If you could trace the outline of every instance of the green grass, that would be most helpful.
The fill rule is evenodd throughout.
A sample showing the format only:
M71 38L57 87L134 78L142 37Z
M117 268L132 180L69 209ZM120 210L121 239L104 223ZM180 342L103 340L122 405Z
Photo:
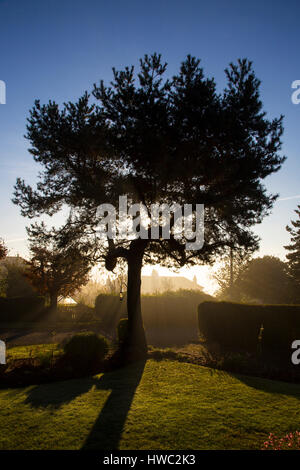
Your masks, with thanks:
M270 431L280 435L288 431L294 431L300 428L300 386L250 377L233 375L196 365L163 360L159 362L148 360L146 364L135 364L123 369L91 378L0 391L0 449L173 449L259 449Z
M48 353L52 353L52 350L56 355L60 350L58 344L54 343L48 344L40 344L27 346L17 346L8 348L7 353L7 361L15 359L19 359L34 358L38 357L42 354Z

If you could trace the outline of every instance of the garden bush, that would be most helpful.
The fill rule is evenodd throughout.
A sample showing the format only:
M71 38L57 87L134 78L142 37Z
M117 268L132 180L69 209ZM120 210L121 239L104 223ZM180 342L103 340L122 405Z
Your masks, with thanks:
M93 332L81 332L71 337L71 339L64 344L64 349L65 357L73 363L81 365L89 364L93 364L101 362L105 357L108 351L108 343L106 339L102 336L98 335Z

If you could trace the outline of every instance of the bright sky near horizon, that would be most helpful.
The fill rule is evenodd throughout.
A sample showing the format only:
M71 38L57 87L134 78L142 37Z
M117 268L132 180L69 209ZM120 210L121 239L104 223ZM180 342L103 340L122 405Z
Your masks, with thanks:
M108 2L93 0L26 0L0 0L0 79L6 83L6 105L0 104L0 207L2 218L0 234L8 245L11 254L27 255L25 226L29 221L21 217L19 208L12 204L11 199L16 176L21 176L28 182L34 184L38 170L27 150L29 144L24 138L26 119L35 99L45 102L52 99L60 103L78 98L86 90L91 90L93 83L102 78L108 83L112 77L111 67L121 68L129 64L138 65L138 59L146 53L160 52L169 65L168 70L171 76L177 71L180 63L188 53L201 58L205 72L210 76L214 76L220 91L225 83L224 70L230 62L244 56L253 61L256 74L262 80L261 97L269 117L285 115L282 153L289 157L280 171L266 180L266 186L271 192L281 194L272 212L255 231L261 238L260 255L270 254L284 258L283 245L289 242L285 227L294 216L293 211L300 202L300 186L299 182L300 164L298 139L300 126L300 105L291 104L292 82L300 79L300 62L298 57L300 5L298 1L254 0L250 2L213 0L207 2L196 0L154 0L150 2L133 0ZM183 273L191 278L196 273L199 283L212 290L208 268L195 268Z

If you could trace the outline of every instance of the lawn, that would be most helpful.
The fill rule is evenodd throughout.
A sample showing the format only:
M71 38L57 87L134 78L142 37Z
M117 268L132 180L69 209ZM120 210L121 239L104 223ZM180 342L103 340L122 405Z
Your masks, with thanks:
M51 353L53 351L54 354L58 354L60 351L59 345L56 343L48 344L39 344L27 346L20 346L12 347L7 349L7 354L6 358L8 362L13 359L23 359L32 357L33 358L38 357L47 353Z
M300 429L300 386L296 385L231 374L191 364L165 360L158 362L149 359L146 364L138 363L116 371L94 377L16 389L0 390L0 449L191 449L259 449L270 431L280 434Z

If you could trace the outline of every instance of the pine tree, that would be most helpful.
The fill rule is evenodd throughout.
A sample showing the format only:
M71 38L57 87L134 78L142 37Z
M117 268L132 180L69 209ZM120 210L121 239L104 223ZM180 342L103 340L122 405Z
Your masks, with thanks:
M37 100L28 120L27 137L31 144L30 153L43 168L36 188L32 188L21 179L16 181L14 202L20 206L24 216L34 217L44 214L53 215L66 204L78 218L78 227L91 232L96 221L97 206L108 203L118 208L120 195L126 195L132 204L143 204L149 212L151 204L189 204L196 209L196 204L205 204L205 244L201 250L190 251L185 235L180 241L171 235L169 239L161 238L110 240L103 245L106 269L113 270L119 258L124 258L128 267L127 293L128 327L127 346L145 354L147 347L141 312L141 270L144 262L160 263L168 267L212 263L231 244L244 247L257 246L258 240L250 229L254 224L259 223L270 210L277 196L268 194L262 180L279 169L285 158L279 154L283 129L281 117L268 121L260 99L260 84L249 61L244 58L226 69L227 85L223 93L218 93L214 79L206 77L198 59L188 56L174 78L166 77L167 64L163 63L160 55L154 54L141 59L137 74L133 66L120 71L113 69L113 80L108 87L101 81L93 90L93 102L88 92L75 103L66 103L62 108L52 100L44 106Z
M287 225L286 230L290 233L291 239L291 243L283 247L289 252L286 256L288 261L288 265L289 273L292 278L298 287L300 287L300 204L298 207L295 211L299 219L291 222L292 227L288 226Z

